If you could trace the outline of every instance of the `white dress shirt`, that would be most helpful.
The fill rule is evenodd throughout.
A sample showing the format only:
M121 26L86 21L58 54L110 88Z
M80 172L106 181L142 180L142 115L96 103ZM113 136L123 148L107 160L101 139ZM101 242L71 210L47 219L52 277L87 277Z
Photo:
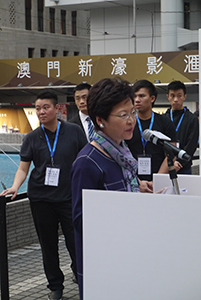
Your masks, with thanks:
M85 119L89 116L85 114L80 111L79 112L80 119L84 128L84 129L88 142L90 142L88 134L88 121Z

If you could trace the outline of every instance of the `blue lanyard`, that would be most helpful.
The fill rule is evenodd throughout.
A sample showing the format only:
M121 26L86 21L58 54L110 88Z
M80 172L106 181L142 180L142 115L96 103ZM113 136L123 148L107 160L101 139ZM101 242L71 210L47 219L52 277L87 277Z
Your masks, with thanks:
M58 124L55 138L53 146L53 149L52 149L50 144L49 139L45 131L43 124L41 126L44 132L46 139L49 150L50 151L51 159L52 166L54 165L54 161L53 159L55 152L58 139L59 132L60 128L60 124L58 120Z
M147 141L145 141L143 137L143 133L141 123L139 118L138 115L136 116L140 132L142 142L143 148L143 152L145 151L145 147L147 143ZM154 120L154 112L152 112L152 115L150 124L149 129L151 130L153 126Z
M180 119L176 128L176 132L177 132L180 126L186 111L186 109L184 106L184 111ZM173 113L171 108L170 112L170 116L172 123L174 121L173 118Z

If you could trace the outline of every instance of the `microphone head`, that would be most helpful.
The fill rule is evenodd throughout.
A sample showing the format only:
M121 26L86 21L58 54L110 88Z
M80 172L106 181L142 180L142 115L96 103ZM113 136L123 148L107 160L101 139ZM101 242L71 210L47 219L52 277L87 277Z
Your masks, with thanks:
M142 135L143 135L144 140L150 141L150 139L152 135L152 134L150 129L146 129L144 130Z

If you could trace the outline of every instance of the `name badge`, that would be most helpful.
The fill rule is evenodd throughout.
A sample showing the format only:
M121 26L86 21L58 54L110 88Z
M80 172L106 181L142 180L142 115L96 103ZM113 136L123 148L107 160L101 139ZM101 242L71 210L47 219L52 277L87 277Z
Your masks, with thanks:
M151 175L151 156L149 155L139 155L138 158L138 175Z
M60 168L58 167L47 166L46 168L45 183L43 184L50 186L58 186L59 180Z

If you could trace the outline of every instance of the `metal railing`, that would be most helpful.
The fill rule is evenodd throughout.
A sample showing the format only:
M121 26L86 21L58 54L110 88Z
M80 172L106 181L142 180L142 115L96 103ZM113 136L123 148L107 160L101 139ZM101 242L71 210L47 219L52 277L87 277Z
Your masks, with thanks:
M8 265L8 255L7 240L7 236L6 215L6 205L7 203L27 198L27 193L19 193L14 200L11 200L11 196L2 197L1 195L0 200L0 278L1 296L1 300L9 300L9 286Z

